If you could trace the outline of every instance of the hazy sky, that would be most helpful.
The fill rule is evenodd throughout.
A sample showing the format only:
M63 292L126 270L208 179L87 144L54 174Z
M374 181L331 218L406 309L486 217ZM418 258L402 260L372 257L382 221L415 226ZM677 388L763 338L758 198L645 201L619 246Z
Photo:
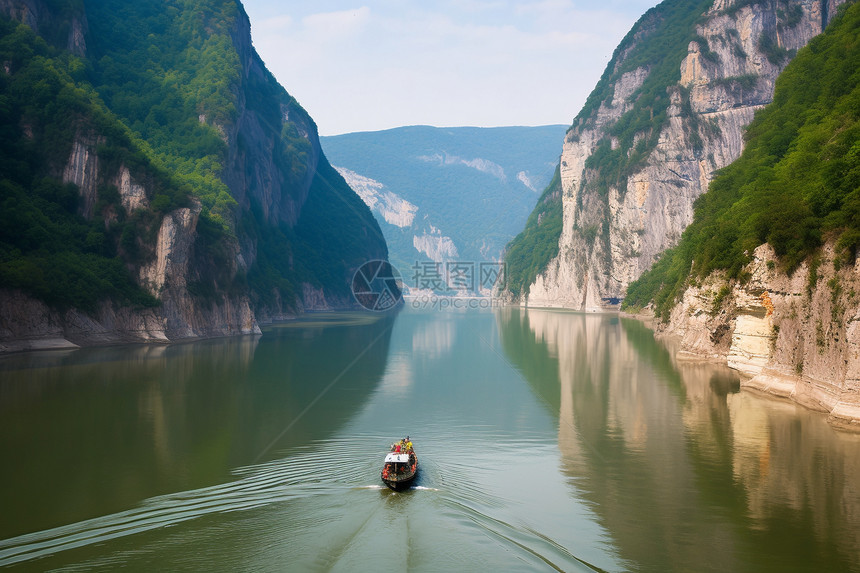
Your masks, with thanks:
M321 135L385 129L404 125L483 126L570 124L611 58L612 51L638 18L659 0L549 0L527 1L501 0L303 0L242 0L251 21L253 43L271 72L315 119Z

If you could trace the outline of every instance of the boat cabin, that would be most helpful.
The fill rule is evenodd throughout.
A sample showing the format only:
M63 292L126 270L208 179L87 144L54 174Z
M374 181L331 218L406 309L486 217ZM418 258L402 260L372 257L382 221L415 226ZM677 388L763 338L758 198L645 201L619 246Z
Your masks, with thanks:
M395 475L405 473L411 470L411 463L409 454L405 453L388 453L385 458L385 469L389 470L386 473L390 475Z

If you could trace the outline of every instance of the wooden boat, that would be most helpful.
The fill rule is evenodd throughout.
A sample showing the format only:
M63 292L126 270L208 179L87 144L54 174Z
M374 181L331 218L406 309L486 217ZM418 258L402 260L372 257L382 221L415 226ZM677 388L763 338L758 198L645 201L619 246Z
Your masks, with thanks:
M391 489L398 491L408 488L416 476L418 470L416 453L412 450L408 452L391 452L386 455L381 475L382 481Z

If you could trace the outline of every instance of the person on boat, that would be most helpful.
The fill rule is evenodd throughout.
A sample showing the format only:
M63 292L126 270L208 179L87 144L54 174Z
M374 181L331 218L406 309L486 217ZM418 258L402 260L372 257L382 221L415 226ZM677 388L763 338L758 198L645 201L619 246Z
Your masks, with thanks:
M413 445L408 435L406 438L406 451L408 452L412 452L413 446Z
M395 446L395 450L394 448L395 453L400 453L401 451L401 444L399 443L398 442Z

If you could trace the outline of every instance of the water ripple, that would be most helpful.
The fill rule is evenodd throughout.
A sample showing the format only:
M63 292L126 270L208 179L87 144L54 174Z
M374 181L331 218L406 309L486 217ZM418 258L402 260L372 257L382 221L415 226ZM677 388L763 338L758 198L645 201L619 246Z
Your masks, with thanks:
M235 473L241 478L236 481L204 488L151 498L137 508L50 529L18 536L0 541L0 567L47 556L56 553L176 524L210 514L243 511L294 499L340 492L366 480L369 475L375 475L375 469L368 475L370 461L339 458L336 465L332 463L332 448L330 443L322 443L286 459L240 468ZM379 485L361 486L370 489L382 489Z

